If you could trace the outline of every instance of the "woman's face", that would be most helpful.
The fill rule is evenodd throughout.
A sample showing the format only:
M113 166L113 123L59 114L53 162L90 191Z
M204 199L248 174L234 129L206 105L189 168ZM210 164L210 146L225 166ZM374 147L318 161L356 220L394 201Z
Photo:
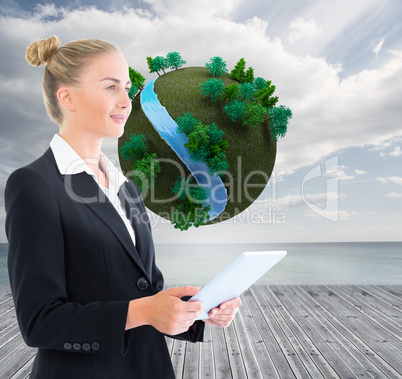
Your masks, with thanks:
M127 62L120 52L114 52L98 56L90 60L90 62L84 69L80 77L78 86L72 89L75 105L73 119L74 128L78 128L80 133L84 132L95 138L113 137L118 138L124 133L124 126L131 111L131 101L128 96L128 94L131 84Z

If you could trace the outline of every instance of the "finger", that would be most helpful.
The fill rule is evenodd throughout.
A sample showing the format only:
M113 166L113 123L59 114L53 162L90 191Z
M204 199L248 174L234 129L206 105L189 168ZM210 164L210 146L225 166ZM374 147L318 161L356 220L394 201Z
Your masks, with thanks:
M239 308L241 305L241 300L238 296L237 298L232 299L225 302L221 304L220 305L219 307L221 310L231 308Z
M170 295L181 298L181 297L188 296L194 296L201 288L202 287L189 286L185 286L183 287L174 287L167 290Z
M199 313L203 311L204 307L203 303L198 301L190 301L188 302L184 302L186 303L182 306L185 308L183 308L186 312L195 313Z
M213 319L214 320L224 320L224 321L233 319L238 311L240 309L238 308L230 308L223 310L222 310L218 308L213 308L209 313L209 317Z

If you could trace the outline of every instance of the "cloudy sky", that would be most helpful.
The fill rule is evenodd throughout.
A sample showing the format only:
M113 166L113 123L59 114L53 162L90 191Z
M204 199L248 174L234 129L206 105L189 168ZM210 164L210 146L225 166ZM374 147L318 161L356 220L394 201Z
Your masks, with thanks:
M129 64L149 79L154 77L148 73L145 56L165 55L171 51L179 51L190 66L202 66L213 56L223 56L230 69L241 56L255 69L255 74L271 80L276 85L280 103L292 108L294 117L289 125L287 138L279 141L277 159L272 179L258 201L245 212L229 222L181 232L151 214L156 243L217 242L221 243L246 242L361 241L402 240L402 23L402 3L398 0L347 0L333 1L311 0L297 1L217 0L177 1L173 0L113 1L70 1L40 2L2 0L0 7L0 115L0 242L6 242L4 227L5 216L3 194L8 175L17 168L30 162L44 152L58 127L49 120L45 112L41 95L42 68L31 68L24 60L25 49L32 41L56 34L64 43L71 40L94 37L110 41L121 48ZM117 160L116 141L106 140L103 149L108 156Z

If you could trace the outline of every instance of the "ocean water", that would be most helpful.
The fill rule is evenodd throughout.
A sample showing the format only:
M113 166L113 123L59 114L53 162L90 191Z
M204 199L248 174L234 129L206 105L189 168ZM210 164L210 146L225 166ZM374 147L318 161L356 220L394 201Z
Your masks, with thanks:
M194 245L178 244L164 244L156 245L156 263L163 273L167 285L204 285L235 259L241 253L247 251L276 250L286 250L288 255L263 276L256 284L320 284L365 285L373 284L382 285L402 285L402 242L347 242L343 243L308 243L254 244L200 244ZM8 284L8 279L6 263L8 249L7 244L0 244L0 284Z

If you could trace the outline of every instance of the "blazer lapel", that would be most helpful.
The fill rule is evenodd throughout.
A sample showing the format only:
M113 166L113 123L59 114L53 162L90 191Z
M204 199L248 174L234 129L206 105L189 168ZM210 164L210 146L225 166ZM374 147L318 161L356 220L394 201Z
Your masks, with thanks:
M63 183L68 196L74 200L83 204L96 214L100 220L106 224L123 245L125 249L135 262L145 274L146 271L135 246L120 216L116 211L114 207L106 196L91 176L84 172L72 175L61 175L58 170L53 154L50 148L44 153L54 165Z
M120 216L105 194L103 192L91 176L84 172L79 174L71 175L72 187L75 194L83 200L90 210L96 214L111 230L121 242L127 251L144 272L146 271L135 246Z
M147 248L151 242L149 223L148 217L145 210L141 208L142 200L140 192L137 193L132 182L128 180L120 187L119 194L119 198L128 218L130 221L136 237L136 249L146 269L150 268L149 261L151 257Z

